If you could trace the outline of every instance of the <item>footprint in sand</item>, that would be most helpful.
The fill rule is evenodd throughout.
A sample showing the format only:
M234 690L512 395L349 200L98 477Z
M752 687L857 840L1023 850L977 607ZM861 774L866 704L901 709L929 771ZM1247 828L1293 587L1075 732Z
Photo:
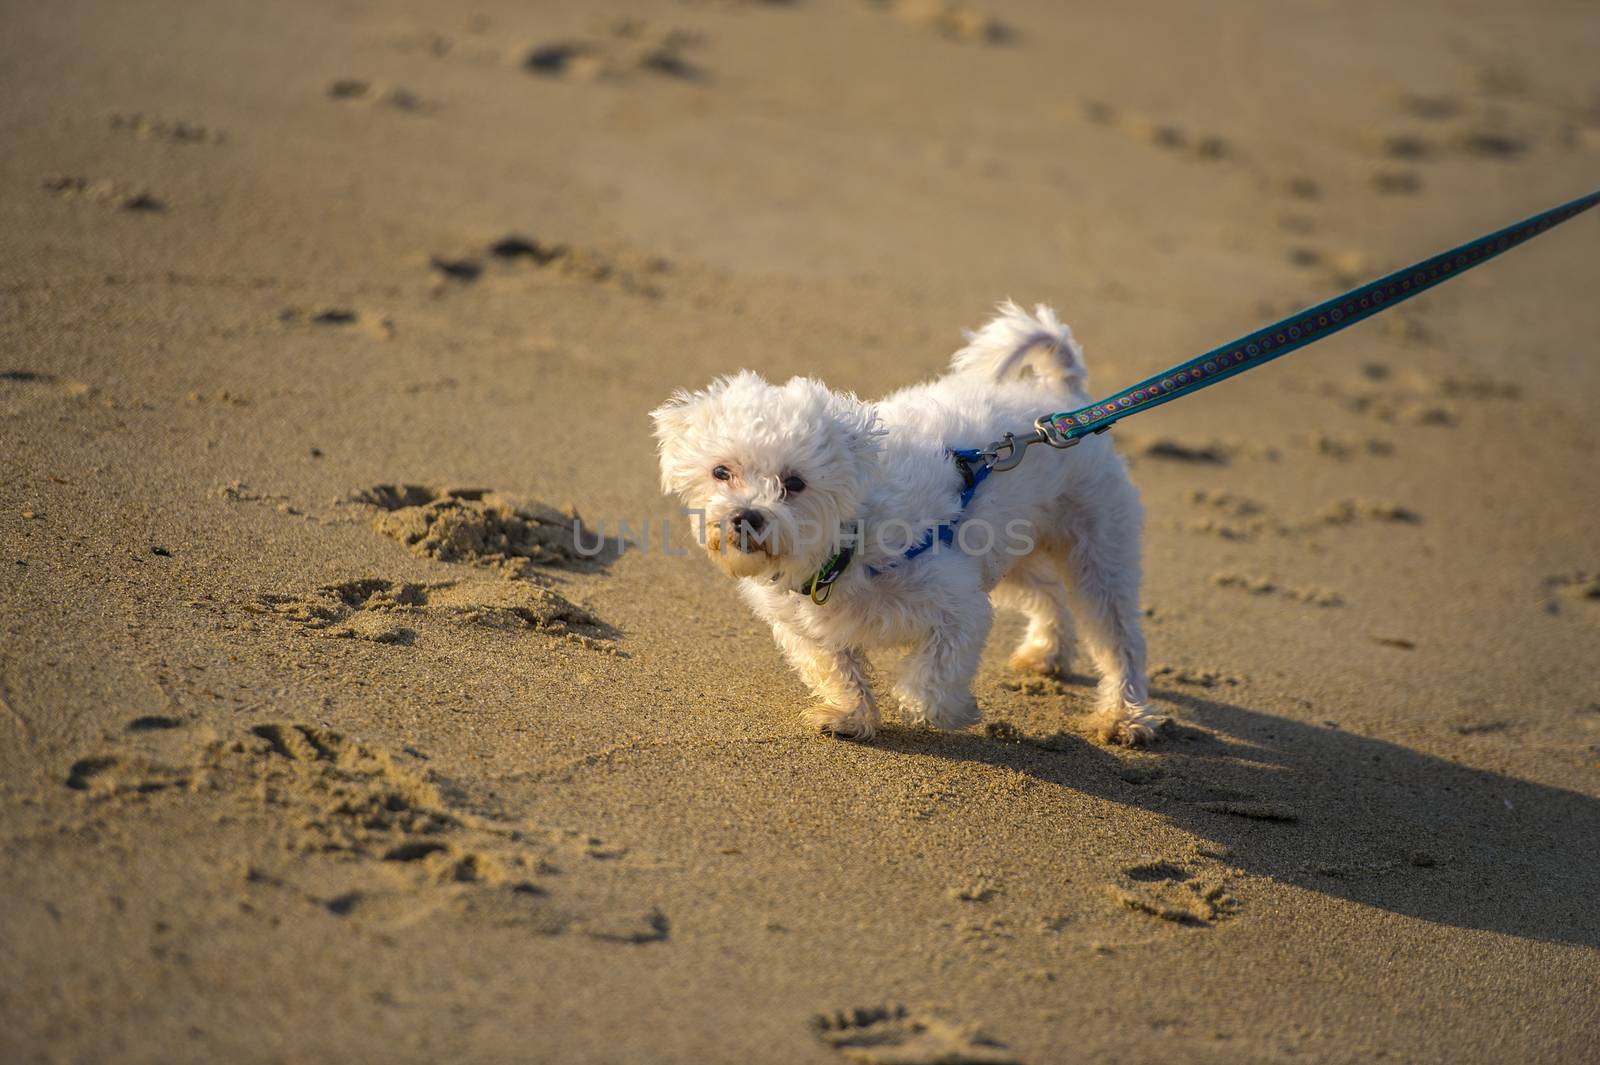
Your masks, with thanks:
M214 391L192 390L185 394L185 402L199 406L211 405L225 407L246 407L251 405L250 397L242 393L227 389L219 389Z
M188 789L196 777L192 767L170 766L139 755L105 754L81 758L72 763L64 782L68 788L98 796L127 793L144 795L172 788Z
M1219 587L1240 590L1256 596L1269 596L1325 608L1344 606L1344 600L1340 594L1330 589L1315 587L1303 587L1286 585L1267 577L1226 572L1220 572L1211 576L1211 583Z
M328 585L306 595L270 594L261 596L258 601L260 605L309 629L320 630L331 636L406 646L414 643L416 632L401 622L408 610L426 603L426 592L421 585L396 585L392 582L374 578Z
M1431 346L1435 343L1433 335L1424 323L1420 315L1411 309L1401 305L1379 319L1381 329L1385 337L1396 341L1405 346ZM1353 279L1349 285L1355 284Z
M616 287L627 293L658 299L663 293L657 281L670 271L670 264L662 257L623 251L610 253L565 242L545 241L513 233L499 238L480 250L459 255L443 254L430 256L429 266L439 275L441 290L450 286L469 285L487 276L506 279L534 274Z
M973 903L988 903L1001 893L1001 888L989 877L980 875L970 880L948 889L947 893L949 897L957 901Z
M93 386L45 372L20 369L0 370L0 416L15 416L31 408L51 401L80 400L93 396L95 390Z
M1337 501L1322 510L1313 521L1320 525L1343 526L1363 522L1398 524L1419 524L1422 519L1416 512L1400 504L1358 498Z
M1117 434L1120 451L1131 460L1150 459L1174 462L1223 466L1239 458L1268 461L1276 461L1280 455L1275 448L1246 441L1215 439L1200 440L1170 437L1147 437L1122 431Z
M428 113L437 110L437 105L422 98L412 90L399 86L385 87L363 79L341 78L328 83L326 94L330 99L341 102L375 104L414 114Z
M1200 518L1181 520L1179 527L1187 532L1215 535L1229 540L1248 541L1264 534L1288 535L1291 529L1287 524L1271 516L1264 504L1230 492L1215 492L1203 489L1193 489L1188 496L1188 502L1203 513Z
M234 480L215 486L209 494L231 503L255 503L272 505L278 513L312 522L323 523L327 520L292 502L290 496L260 491L244 481ZM249 401L246 397L233 395L225 392L210 394L192 393L188 401L196 403L217 402L232 405L247 405ZM312 448L313 458L318 449Z
M1325 382L1315 390L1318 394L1336 399L1347 409L1383 422L1446 428L1453 427L1460 421L1460 411L1454 404L1441 401L1420 391L1397 386L1378 388L1362 384L1353 386Z
M958 1023L932 1013L913 1013L901 1005L860 1008L819 1015L813 1020L813 1028L821 1041L858 1065L1022 1065L1019 1059L1007 1050L1004 1044L985 1034L978 1026Z
M642 75L696 83L707 78L706 72L688 57L701 40L698 34L675 30L660 31L641 21L622 18L613 23L606 34L586 39L554 42L537 46L528 51L522 61L523 70L538 77L590 82L599 81L623 82Z
M1458 373L1435 376L1418 375L1417 379L1422 387L1437 395L1452 399L1483 400L1519 400L1522 396L1521 387L1514 382L1468 373Z
M42 188L63 200L93 202L130 212L152 214L164 212L167 208L166 203L148 191L111 179L91 179L71 175L50 177L42 182Z
M1586 608L1600 612L1600 574L1582 571L1557 575L1545 578L1543 585L1545 598L1544 602L1546 611L1553 614L1561 613L1564 604L1572 604L1581 609Z
M1352 287L1369 276L1365 257L1360 251L1353 249L1329 251L1307 244L1297 244L1289 249L1287 258L1291 264L1302 269L1315 271L1325 276L1330 287L1343 289Z
M483 273L483 262L470 258L459 258L435 255L430 257L429 266L447 281L466 284L476 281Z
M578 43L558 43L538 46L527 55L523 65L529 72L543 76L570 78L577 80L595 80L610 73L600 49L593 45Z
M1454 154L1489 160L1512 161L1526 153L1530 146L1526 138L1514 132L1494 126L1481 125L1455 131L1442 141L1426 135L1412 132L1379 134L1373 136L1378 153L1392 161L1403 164L1427 163Z
M308 326L334 330L350 329L378 339L390 339L394 334L394 328L391 320L381 315L340 306L316 306L304 308L287 308L279 312L279 321L290 326Z
M1405 93L1398 98L1397 109L1405 121L1404 127L1368 131L1366 138L1378 154L1398 163L1425 163L1453 155L1481 159L1512 161L1527 153L1532 146L1525 133L1508 125L1500 107L1470 106L1467 100L1453 93Z
M128 732L143 732L162 731L180 728L185 724L184 719L165 715L143 715L129 721L125 727Z
M309 593L269 594L258 597L258 608L332 637L410 647L418 638L417 626L436 621L511 632L529 632L596 650L612 651L619 632L553 590L518 580L451 580L427 583L403 582L368 577L325 585Z
M1462 131L1455 139L1455 144L1462 152L1478 158L1508 161L1516 159L1528 151L1530 146L1526 139L1515 133L1490 127L1482 127Z
M1370 362L1362 366L1359 379L1352 384L1325 380L1313 388L1314 392L1337 400L1349 410L1386 422L1430 426L1455 426L1460 419L1465 405L1499 401L1516 401L1522 398L1521 388L1516 383L1469 372L1448 373L1435 375L1414 371L1395 374L1384 363Z
M1303 538L1328 529L1364 524L1420 524L1420 514L1398 503L1361 499L1345 499L1336 501L1309 518L1291 522L1272 515L1265 505L1233 493L1194 489L1189 493L1188 502L1203 513L1200 518L1180 520L1177 527L1186 532L1214 535L1233 541L1246 542L1268 535L1291 539Z
M999 45L1013 42L1018 35L1012 27L974 6L949 0L866 0L869 6L889 12L905 22L931 31L950 40L969 43Z
M111 129L131 135L142 140L157 140L173 144L223 144L228 139L225 131L208 127L202 124L180 120L170 120L138 113L126 114L110 115L109 124Z
M275 614L328 636L399 646L412 646L431 624L440 623L535 634L614 654L618 631L548 586L547 570L601 571L617 556L618 544L585 530L575 512L511 499L483 489L450 489L408 484L381 484L352 495L345 503L371 509L373 528L425 558L495 570L500 578L411 582L369 576L325 585L311 591L262 595L251 608L254 612ZM275 501L236 482L217 490L224 499ZM279 510L299 511L280 502Z
M1231 158L1240 153L1227 139L1215 134L1195 134L1176 124L1157 121L1135 112L1098 100L1084 100L1081 111L1087 121L1115 129L1135 140L1162 150L1204 161L1215 161ZM1314 199L1321 191L1308 179L1301 179L1302 183L1291 187L1305 193L1299 198Z
M1188 686L1201 688L1234 687L1246 683L1246 678L1222 669L1203 667L1185 667L1166 664L1158 664L1150 667L1148 675L1151 681L1171 682Z
M1371 183L1375 191L1385 195L1413 195L1419 193L1423 186L1422 176L1414 170L1390 169L1382 169L1372 174Z
M85 796L85 811L96 817L124 816L162 797L203 789L209 806L252 825L252 836L275 840L300 857L281 875L252 862L243 867L239 885L242 904L259 892L286 892L337 916L380 927L399 927L453 913L468 921L510 926L538 934L575 934L617 943L644 944L667 939L671 925L660 909L614 891L612 874L603 872L623 855L584 834L516 823L476 813L459 793L461 781L441 790L432 775L322 726L291 721L259 723L233 740L200 740L164 762L134 751L117 750L77 759L62 783ZM548 878L559 871L561 892L551 891Z
M1355 438L1336 437L1325 433L1317 432L1296 437L1296 442L1322 457L1340 461L1345 461L1357 456L1392 457L1396 451L1392 442L1375 437Z
M1305 176L1296 176L1285 180L1283 187L1285 192L1293 198L1306 201L1315 201L1321 199L1323 192L1322 186L1315 179Z
M1467 736L1494 734L1505 732L1510 728L1510 723L1502 720L1493 720L1487 721L1478 720L1460 723L1452 726L1452 730L1458 735Z
M1379 134L1372 135L1378 153L1389 159L1404 163L1414 163L1434 158L1440 153L1441 147L1427 135L1406 132Z
M1131 866L1123 870L1117 880L1106 886L1106 893L1114 903L1127 909L1181 925L1208 927L1233 915L1240 905L1227 891L1226 873L1210 869L1196 871L1184 863L1158 861Z

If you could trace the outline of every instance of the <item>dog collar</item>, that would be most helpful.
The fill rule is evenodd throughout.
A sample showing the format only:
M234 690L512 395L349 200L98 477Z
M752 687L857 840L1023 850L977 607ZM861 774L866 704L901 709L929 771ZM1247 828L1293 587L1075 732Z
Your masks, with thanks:
M955 526L974 496L977 488L988 475L992 468L981 450L973 449L950 449L946 452L953 460L963 480L956 518L938 524L930 528L920 542L906 550L896 562L908 561L931 549L937 541L950 545L955 539ZM817 572L794 591L808 595L816 605L824 605L831 594L831 588L839 580L854 558L855 547L847 543L831 556ZM875 576L888 569L868 566L868 576ZM861 529L857 522L855 536L860 537Z
M820 570L806 581L802 589L818 605L823 605L829 597L833 585L843 574L854 557L854 546L846 545L828 559Z

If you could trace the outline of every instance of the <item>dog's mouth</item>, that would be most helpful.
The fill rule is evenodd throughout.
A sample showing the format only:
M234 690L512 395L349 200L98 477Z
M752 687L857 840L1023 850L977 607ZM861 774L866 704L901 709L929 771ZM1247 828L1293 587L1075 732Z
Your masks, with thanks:
M760 554L770 557L774 555L770 536L764 537L718 523L711 523L707 528L705 544L706 549L712 553L740 553L750 555Z
M779 557L775 551L771 534L761 538L745 530L712 522L707 528L705 540L706 551L713 561L730 576L741 577L759 575L770 571L779 563Z

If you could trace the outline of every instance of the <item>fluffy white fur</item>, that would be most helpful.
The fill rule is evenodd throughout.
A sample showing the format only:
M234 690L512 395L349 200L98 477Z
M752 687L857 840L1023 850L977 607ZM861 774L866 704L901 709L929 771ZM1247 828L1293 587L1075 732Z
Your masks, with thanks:
M896 392L873 404L801 377L776 386L747 371L718 379L702 392L680 391L654 413L664 489L705 512L707 553L738 582L744 598L771 625L778 645L820 702L803 713L806 721L836 735L868 738L877 730L880 713L862 667L864 650L887 647L910 648L893 689L906 722L961 729L980 720L970 687L996 604L1019 608L1028 618L1026 634L1009 661L1017 670L1064 673L1074 655L1074 615L1099 675L1099 731L1103 738L1134 745L1150 740L1163 719L1148 710L1145 652L1139 609L1141 507L1122 461L1105 437L1095 436L1066 451L1032 452L1018 469L988 476L959 520L959 541L904 560L902 555L935 525L958 517L961 479L946 449L982 447L1005 432L1027 430L1038 415L1088 404L1082 349L1047 307L1030 314L1009 302L954 355L948 376ZM822 606L800 590L834 552L840 530L860 529L859 549ZM753 511L765 520L758 536L735 528L735 516ZM784 480L803 478L804 490L786 493Z

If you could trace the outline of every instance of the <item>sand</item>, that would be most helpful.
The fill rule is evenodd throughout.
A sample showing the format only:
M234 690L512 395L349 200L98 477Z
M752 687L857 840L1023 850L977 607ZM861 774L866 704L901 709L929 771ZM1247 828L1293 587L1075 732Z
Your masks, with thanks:
M1600 1026L1600 350L1600 218L1587 216L1368 324L1115 430L1148 507L1145 596L1156 700L1175 722L1151 750L1107 749L1089 735L1090 679L1016 677L1003 664L1021 620L1002 615L976 686L986 723L963 735L889 725L871 744L830 741L801 727L807 695L727 582L690 554L687 522L659 492L646 412L670 391L743 366L876 394L934 374L997 298L1052 302L1087 346L1094 387L1105 392L1382 272L1590 190L1600 173L1600 16L1583 2L1363 4L701 2L83 2L4 6L0 82L0 1061L1121 1062L1589 1062Z

